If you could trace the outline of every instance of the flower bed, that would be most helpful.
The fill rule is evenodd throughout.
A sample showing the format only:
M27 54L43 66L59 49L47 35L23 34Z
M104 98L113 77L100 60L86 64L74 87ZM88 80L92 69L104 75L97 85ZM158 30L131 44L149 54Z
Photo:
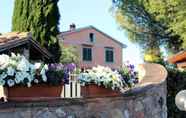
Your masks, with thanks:
M127 63L126 62L120 70L119 71L120 76L121 75L123 82L126 88L127 87L129 88L135 86L136 83L138 83L138 74L134 69L134 65L133 65L128 62Z
M50 98L60 97L62 91L62 87L64 83L68 83L69 76L69 72L72 71L70 67L70 65L65 66L61 64L50 64L48 65L40 63L31 64L25 57L20 55L16 55L12 53L11 56L5 55L0 55L0 85L6 87L8 91L8 99L17 100L30 100L38 98L38 99L52 97Z
M79 74L78 79L80 82L82 86L81 92L83 97L101 97L121 95L121 91L122 93L125 89L130 87L134 85L137 79L137 73L132 73L135 72L132 68L130 68L127 66L124 67L119 71L116 70L114 71L107 67L99 66L96 67L94 67L91 69L86 70L86 72L82 73Z

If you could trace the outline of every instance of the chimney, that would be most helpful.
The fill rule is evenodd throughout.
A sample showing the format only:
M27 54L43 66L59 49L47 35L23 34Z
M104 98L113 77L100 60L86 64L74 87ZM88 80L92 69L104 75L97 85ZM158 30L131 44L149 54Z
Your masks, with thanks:
M72 31L76 29L76 26L73 22L70 26L70 31Z

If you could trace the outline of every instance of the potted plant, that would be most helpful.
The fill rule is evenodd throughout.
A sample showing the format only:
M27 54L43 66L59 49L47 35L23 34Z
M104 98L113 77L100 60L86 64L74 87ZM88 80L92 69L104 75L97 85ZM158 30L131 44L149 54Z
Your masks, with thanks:
M124 85L128 88L132 87L136 85L137 82L138 84L138 74L135 70L134 65L133 65L128 62L124 64L123 67L119 70L119 74L121 75Z
M117 96L121 95L121 92L120 92L123 88L124 87L121 76L120 75L117 71L112 71L110 68L101 66L96 66L98 67L93 67L93 68L86 71L86 72L79 74L79 76L77 77L80 82L82 86L81 88L82 96L85 97L104 97L113 96Z
M48 66L48 65L40 63L31 64L25 57L20 55L16 55L12 53L11 56L5 55L0 55L0 85L6 87L7 91L8 100L25 101L30 100L42 100L58 98L62 95L61 94L63 86L63 81L62 81L65 76L69 76L67 72L63 71L63 68L58 68L58 70L54 70L54 68L51 68L51 65ZM51 75L55 75L56 76L51 76Z

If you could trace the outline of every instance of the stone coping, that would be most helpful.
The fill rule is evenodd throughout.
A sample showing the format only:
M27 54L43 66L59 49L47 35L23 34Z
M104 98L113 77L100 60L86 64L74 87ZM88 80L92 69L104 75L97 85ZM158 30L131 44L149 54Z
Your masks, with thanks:
M167 72L165 68L162 66L158 64L146 63L148 64L141 64L139 67L140 71L142 71L143 75L140 75L143 79L140 80L139 85L138 83L135 87L125 91L121 96L108 97L90 98L72 98L74 99L62 98L53 100L45 101L41 101L23 102L15 102L11 101L2 103L0 103L0 109L8 108L21 107L52 107L74 105L78 105L82 106L87 104L86 103L92 102L96 102L101 99L107 100L110 101L115 100L119 100L132 99L137 97L138 96L142 96L147 93L146 92L151 90L154 88L159 87L166 83Z

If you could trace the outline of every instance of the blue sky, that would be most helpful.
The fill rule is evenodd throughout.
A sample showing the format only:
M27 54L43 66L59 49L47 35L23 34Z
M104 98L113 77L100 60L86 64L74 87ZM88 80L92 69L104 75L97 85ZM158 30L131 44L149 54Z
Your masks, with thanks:
M60 23L60 31L65 31L69 29L69 24L74 23L75 23L77 28L82 27L89 26L87 25L92 25L106 33L120 41L128 46L127 48L123 50L123 55L124 61L128 60L132 63L137 64L142 62L138 46L131 44L128 40L126 33L124 33L124 31L119 29L119 27L115 21L114 17L112 15L110 11L109 13L109 7L110 9L112 3L110 2L113 0L59 0L59 8L61 16ZM2 0L0 6L0 31L1 33L10 32L11 30L11 23L13 11L13 8L14 0Z

